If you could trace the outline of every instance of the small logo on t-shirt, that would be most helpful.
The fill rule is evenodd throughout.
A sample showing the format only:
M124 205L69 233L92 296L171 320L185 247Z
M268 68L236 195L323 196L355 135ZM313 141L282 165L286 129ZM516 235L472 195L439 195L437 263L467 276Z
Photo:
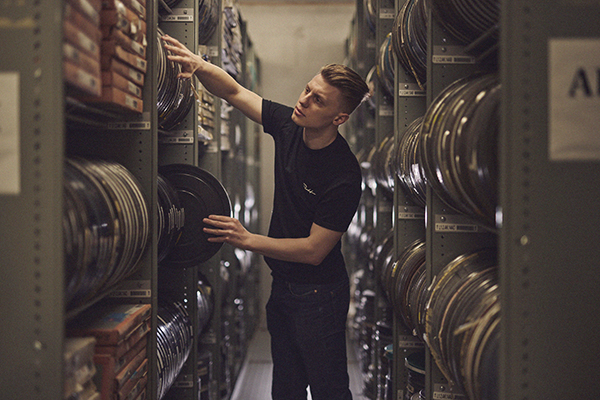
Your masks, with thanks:
M303 186L306 191L312 195L313 195L317 196L316 195L315 191L309 188L308 187L306 183L303 183Z

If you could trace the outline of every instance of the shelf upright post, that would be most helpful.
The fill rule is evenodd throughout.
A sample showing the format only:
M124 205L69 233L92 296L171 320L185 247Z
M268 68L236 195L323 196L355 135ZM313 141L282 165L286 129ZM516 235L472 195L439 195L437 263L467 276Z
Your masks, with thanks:
M179 270L159 266L158 277L159 296L168 295L182 302L189 314L192 327L192 347L187 360L180 373L165 398L190 399L195 399L199 397L200 390L197 365L198 361L198 346L199 338L198 305L197 298L199 265ZM198 166L199 143L198 138L198 105L195 100L189 113L175 128L166 134L159 131L158 136L158 165L179 164L187 164ZM160 10L158 18L158 26L167 34L177 39L191 50L196 51L198 44L198 24L199 6L197 0L181 0L173 10ZM194 86L197 81L192 77Z
M381 79L378 79L376 95L375 136L375 146L379 146L387 136L393 135L394 125L394 106L393 99L385 94ZM393 0L381 0L377 1L376 34L375 42L376 46L376 57L380 56L382 46L391 32L395 15L395 6ZM376 195L376 218L377 242L380 243L385 237L392 227L391 221L392 203L384 194L382 189L378 187Z
M394 148L398 152L398 147L407 127L416 119L423 116L426 110L426 91L419 86L413 74L402 66L395 57L394 64L395 68L394 91ZM416 240L425 238L425 209L418 205L403 191L398 182L398 176L394 172L394 198L393 217L395 260L397 260L404 249ZM404 391L407 387L407 378L405 364L406 357L417 351L422 351L424 347L423 338L417 338L402 322L398 315L394 312L393 335L392 390L393 398L400 399L405 397ZM408 0L395 0L395 14L398 15Z
M224 370L224 364L222 355L223 325L223 307L224 293L223 280L221 276L222 262L222 249L218 253L199 267L199 272L206 276L211 285L214 296L214 304L213 315L208 326L201 335L198 344L199 348L208 349L211 355L211 370L212 375L208 384L209 399L221 399L221 390L226 383L223 376ZM221 131L223 122L221 116L221 100L215 97L214 102L215 109L214 114L214 139L207 143L201 143L197 158L198 166L208 171L220 180L222 179ZM223 10L226 0L218 1L218 12L219 18L216 30L206 45L210 62L222 67L223 32L224 24Z
M393 202L386 190L378 184L375 192L374 215L374 242L379 251L380 260L373 260L375 270L373 270L375 299L374 329L371 348L375 379L374 385L375 394L381 391L381 383L385 378L382 371L384 352L384 348L388 340L389 331L393 330L393 320L391 316L391 307L385 295L382 285L382 271L378 269L380 263L387 254L383 254L385 240L394 240L388 236L392 233L392 214ZM375 9L375 63L381 75L376 81L375 88L375 125L374 146L380 148L385 139L390 140L394 133L394 104L392 95L385 92L383 78L384 72L379 58L382 54L383 46L391 33L395 14L395 5L393 0L381 0L376 2ZM394 67L392 59L387 67Z
M599 367L600 342L597 335L600 330L600 275L598 271L600 218L598 131L600 111L598 84L600 57L600 5L596 2L575 2L553 1L547 3L508 0L501 2L501 63L502 101L500 141L500 199L502 210L499 259L502 314L499 377L501 399L589 398L600 392Z
M199 152L198 135L198 106L195 101L189 113L178 126L166 134L159 132L159 151L158 161L160 165L180 163L198 165L197 161ZM198 0L182 0L169 12L160 9L158 20L158 25L163 32L177 39L192 51L196 51L198 44ZM197 82L194 78L192 83L196 86Z
M62 225L63 202L64 112L62 58L62 23L62 2L25 1L7 1L0 6L2 56L0 60L0 191L0 299L2 320L0 354L2 360L0 390L4 399L55 399L63 397L64 283Z
M428 284L432 283L437 275L451 260L464 253L484 247L491 247L496 246L497 239L495 234L491 233L469 218L448 207L428 185L427 190L426 237L426 259ZM450 35L432 15L432 10L428 9L427 74L427 107L429 107L436 97L448 86L455 81L473 73L477 67L475 58L470 62L465 62L462 57L456 62L456 58L447 56L464 54L464 46ZM443 398L463 399L465 395L457 392L435 363L429 349L426 347L426 396L427 400ZM451 227L469 227L463 231Z

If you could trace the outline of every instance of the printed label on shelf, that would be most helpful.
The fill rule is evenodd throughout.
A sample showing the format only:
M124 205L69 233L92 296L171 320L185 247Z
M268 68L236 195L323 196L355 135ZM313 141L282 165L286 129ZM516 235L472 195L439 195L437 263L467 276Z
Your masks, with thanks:
M163 22L190 22L194 21L194 15L193 8L174 8L172 14L160 17Z
M187 374L180 374L177 378L177 380L173 383L172 387L183 388L192 388L193 386L193 378L191 375Z
M451 388L446 384L433 383L433 399L440 400L465 400L465 395L458 393L453 393Z
M206 332L202 335L200 339L200 343L205 344L216 344L217 342L217 340L216 335L214 331L210 330L211 331Z
M479 232L479 225L475 224L467 218L459 215L443 215L435 215L435 232L444 232L467 233L474 233Z
M211 57L218 57L219 55L219 53L218 46L208 46L208 56Z
M476 58L468 55L464 53L464 47L460 46L434 46L432 60L433 64L472 64L476 63Z
M433 399L438 400L460 400L465 399L465 396L448 392L435 392L434 390L433 395Z
M111 292L110 297L115 298L151 298L151 289L150 280L133 280L131 281L124 281L120 284L118 288Z
M600 135L598 135L598 126L600 126L600 38L550 38L548 48L548 69L549 125L548 129L549 157L550 161L575 161L600 160Z
M114 122L108 124L108 129L113 130L148 130L152 127L149 121L135 121L133 122Z
M396 15L395 10L392 8L381 8L379 14L379 18L382 19L395 19Z
M418 84L414 83L399 83L398 96L401 97L426 97L426 91L421 89Z
M398 219L400 220L425 219L425 212L423 208L416 206L406 206L398 205Z
M168 135L160 135L158 141L161 144L193 144L194 140L193 131L191 130L180 130L176 131L169 131Z
M193 144L195 140L191 137L162 137L157 141L161 144Z
M0 94L0 177L0 194L15 195L21 193L20 177L21 173L20 168L20 92L20 76L18 72L2 72L0 75L0 86L2 90Z
M424 342L418 339L417 337L413 336L403 335L399 335L398 338L398 347L401 348L423 348L424 346Z

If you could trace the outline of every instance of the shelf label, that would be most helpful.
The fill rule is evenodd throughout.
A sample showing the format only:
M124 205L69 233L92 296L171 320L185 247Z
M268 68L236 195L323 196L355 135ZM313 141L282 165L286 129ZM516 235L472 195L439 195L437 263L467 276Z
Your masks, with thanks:
M218 57L219 55L218 46L207 46L208 53L207 53L209 57Z
M192 375L188 374L180 374L175 381L172 386L178 388L193 388L193 379Z
M435 232L439 232L441 233L445 232L458 233L476 233L480 231L479 225L475 224L470 220L464 217L457 215L435 215Z
M150 130L151 126L149 121L134 121L130 122L114 122L108 124L108 129L113 130Z
M382 19L395 19L396 15L395 10L392 8L381 8L379 14L379 18Z
M398 347L401 348L409 348L413 349L422 348L424 347L424 342L418 339L417 337L413 336L403 335L399 335L398 338Z
M426 91L421 89L417 83L399 83L398 96L401 97L426 97Z
M476 58L472 56L465 54L464 47L460 46L434 46L432 61L435 64L476 64Z
M386 117L393 117L394 115L394 110L392 106L390 105L381 105L379 109L379 116Z
M169 131L167 135L160 135L158 141L161 144L194 144L194 139L193 130L180 130L178 131Z
M549 125L548 129L549 157L551 161L567 161L600 160L600 135L598 135L598 126L600 126L600 38L550 38L548 45L548 55Z
M452 388L444 384L434 383L433 388L433 394L432 398L436 400L463 400L467 398L462 394L452 392Z
M21 175L20 166L20 76L18 72L4 72L0 74L0 87L2 87L0 94L0 177L0 194L15 195L21 193L20 176Z
M398 205L398 220L406 220L425 219L425 212L423 208L416 206L406 206Z
M208 345L215 344L217 343L216 333L212 330L209 330L202 335L200 339L200 343Z
M160 17L163 22L194 22L194 15L193 8L176 8L172 10L172 14Z
M150 280L128 280L122 282L117 289L114 290L110 295L110 297L115 298L151 298L151 289Z

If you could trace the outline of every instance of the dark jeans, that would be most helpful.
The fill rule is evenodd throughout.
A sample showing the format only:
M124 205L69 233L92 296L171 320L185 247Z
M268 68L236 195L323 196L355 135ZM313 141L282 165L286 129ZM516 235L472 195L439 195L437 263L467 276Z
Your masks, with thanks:
M325 285L293 284L274 280L271 295L266 307L267 315L267 324L271 337L271 345L273 364L273 375L272 396L273 400L306 400L307 395L306 387L310 386L312 400L351 400L347 363L345 329L349 302L349 285L347 280L338 283Z

